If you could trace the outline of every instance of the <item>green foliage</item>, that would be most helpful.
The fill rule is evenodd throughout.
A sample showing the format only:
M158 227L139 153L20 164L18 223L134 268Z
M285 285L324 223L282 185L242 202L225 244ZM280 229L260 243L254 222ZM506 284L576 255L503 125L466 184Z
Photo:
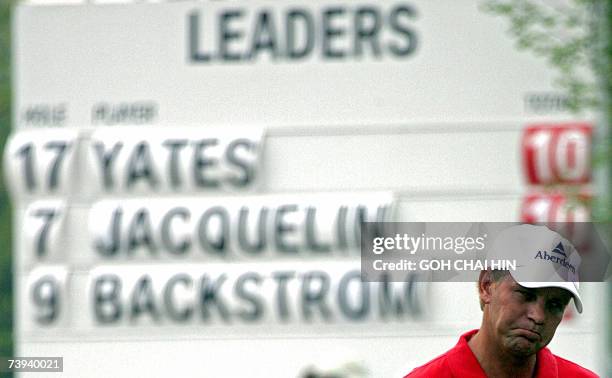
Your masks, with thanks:
M0 356L11 356L13 352L12 331L13 298L12 293L11 230L11 209L4 182L0 178ZM10 63L10 18L11 10L14 0L0 0L0 152L2 152L11 128L11 99L10 76L11 72ZM1 165L0 167L0 177L4 177Z
M602 36L602 29L598 27L595 15L598 8L602 4L602 0L569 0L565 2L540 0L486 0L480 5L484 11L507 18L510 23L509 32L516 38L517 48L525 50L532 50L536 55L547 59L548 63L559 72L557 83L567 92L569 99L568 107L575 112L603 105L601 101L601 78L606 65L603 51L606 38Z

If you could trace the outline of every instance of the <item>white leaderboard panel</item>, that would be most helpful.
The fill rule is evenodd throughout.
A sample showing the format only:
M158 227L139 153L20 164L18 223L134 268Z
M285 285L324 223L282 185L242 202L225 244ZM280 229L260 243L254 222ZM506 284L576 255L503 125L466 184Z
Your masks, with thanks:
M280 193L363 190L408 192L420 195L443 194L521 194L539 184L588 183L590 179L591 127L585 123L502 123L457 125L447 124L407 124L395 127L381 125L374 128L363 126L330 127L326 129L295 128L291 129L249 127L137 127L29 128L14 133L7 147L5 162L10 179L8 183L17 201L28 202L43 198L67 198L72 203L90 203L99 198L156 195L217 195L225 193Z
M567 118L563 95L552 86L553 74L543 61L516 50L503 22L478 10L478 1L379 1L375 3L340 1L199 2L183 1L157 4L92 4L68 6L21 6L15 16L15 62L16 71L15 124L19 127L50 125L70 126L97 125L156 124L172 127L179 125L240 125L329 127L358 125L404 124L408 122L485 122L513 120Z
M564 193L562 185L572 185L586 201L591 197L590 155L593 131L590 114L577 119L566 110L567 99L553 84L554 74L542 61L515 49L502 21L479 11L478 1L325 1L218 2L32 1L17 7L14 19L14 129L4 154L4 169L14 205L14 233L16 354L20 356L64 356L64 376L115 376L296 377L311 368L324 373L354 363L370 377L400 376L454 345L460 333L479 326L480 314L474 284L402 282L360 282L360 223L364 221L507 221L544 222L589 220L590 209ZM584 287L585 314L578 316L570 308L553 344L554 351L596 371L603 372L603 342L599 336L609 310L602 308L603 285L591 284Z

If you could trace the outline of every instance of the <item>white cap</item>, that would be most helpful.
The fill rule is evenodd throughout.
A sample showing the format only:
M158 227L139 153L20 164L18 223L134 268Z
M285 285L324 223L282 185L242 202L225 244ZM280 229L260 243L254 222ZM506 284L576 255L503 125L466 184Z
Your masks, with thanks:
M574 246L559 234L545 227L527 224L522 224L509 227L501 231L496 237L489 252L489 256L516 261L516 270L508 270L517 283L528 288L557 287L567 290L572 294L577 312L582 313L583 308L578 288L579 288L578 270L580 263L580 257Z

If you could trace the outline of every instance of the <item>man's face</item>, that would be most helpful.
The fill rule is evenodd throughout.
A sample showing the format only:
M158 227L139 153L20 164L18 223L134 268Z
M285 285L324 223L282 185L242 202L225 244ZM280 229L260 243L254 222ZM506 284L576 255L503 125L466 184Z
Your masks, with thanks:
M507 276L491 284L489 302L486 309L488 313L486 318L497 342L503 349L517 356L525 357L536 353L550 342L562 318L565 308L571 297L568 291L558 288L526 288L518 284L511 276Z

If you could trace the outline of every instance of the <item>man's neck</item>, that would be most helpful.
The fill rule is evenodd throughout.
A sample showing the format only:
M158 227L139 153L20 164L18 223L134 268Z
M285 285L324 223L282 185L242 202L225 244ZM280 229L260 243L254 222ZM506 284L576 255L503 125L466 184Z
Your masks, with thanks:
M482 328L469 339L468 345L478 361L487 376L504 378L508 377L523 378L533 378L536 366L536 354L526 357L518 357L510 355L499 348L492 347L495 343L490 339L486 330Z

